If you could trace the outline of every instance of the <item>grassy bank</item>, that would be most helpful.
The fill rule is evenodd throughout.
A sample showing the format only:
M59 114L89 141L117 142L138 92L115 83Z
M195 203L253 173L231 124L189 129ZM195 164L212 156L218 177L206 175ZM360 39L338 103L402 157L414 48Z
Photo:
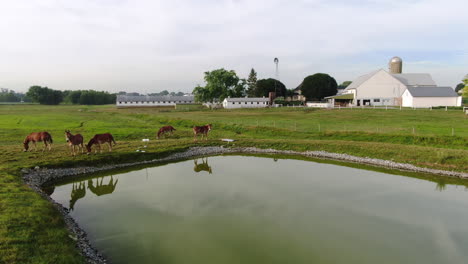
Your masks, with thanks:
M153 159L196 145L230 145L222 142L218 138L233 138L237 140L231 146L253 146L264 148L286 149L303 151L310 150L319 150L392 160L430 168L468 172L468 121L461 111L439 109L435 110L387 110L383 109L319 110L292 108L226 111L222 110L176 109L117 109L112 106L50 106L30 105L26 106L0 105L0 263L83 263L74 247L74 241L68 237L62 218L51 205L23 184L20 175L20 168L39 166L44 167L72 167L84 165L95 165ZM97 155L70 157L63 134L65 129L70 129L74 133L82 133L86 140L96 133L112 132L118 143L114 152ZM30 131L50 131L55 139L53 152L21 152L23 139ZM208 141L193 142L191 126L212 123L214 128ZM172 138L142 143L141 138L154 139L157 128L168 123L178 129ZM145 153L135 151L144 145L148 146ZM441 179L427 179L437 182Z

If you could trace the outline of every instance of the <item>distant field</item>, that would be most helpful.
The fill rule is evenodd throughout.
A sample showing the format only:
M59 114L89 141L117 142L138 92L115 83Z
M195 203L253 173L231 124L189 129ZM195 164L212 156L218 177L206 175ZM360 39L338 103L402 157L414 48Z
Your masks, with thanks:
M100 106L76 106L68 105L52 106L30 105L0 105L0 145L18 144L29 132L46 130L52 133L61 143L63 131L68 128L74 133L81 133L87 138L97 133L109 132L114 133L117 139L132 140L144 138L154 138L156 130L162 125L171 124L179 130L178 137L191 137L191 126L213 123L213 137L254 138L270 139L275 138L302 139L340 139L364 141L395 142L403 139L406 144L409 137L426 137L442 140L440 144L433 140L432 142L441 146L467 147L468 133L468 117L460 110L451 110L439 109L435 110L421 109L414 110L406 109L402 110L368 109L347 109L335 110L300 108L254 109L228 110L201 110L192 106L182 107L178 109L162 108L116 108L112 105Z

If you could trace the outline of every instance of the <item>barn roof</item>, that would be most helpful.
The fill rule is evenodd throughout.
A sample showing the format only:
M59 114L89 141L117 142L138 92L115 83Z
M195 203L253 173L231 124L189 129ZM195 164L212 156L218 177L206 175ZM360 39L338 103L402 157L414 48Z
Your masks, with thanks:
M458 97L458 94L450 87L443 87L433 86L431 87L409 87L407 88L410 94L414 97Z
M194 101L194 96L136 96L118 95L117 97L117 101L135 102L139 102L144 101L144 102L151 101L180 101L187 102Z
M410 86L436 86L436 84L432 78L430 74L424 73L408 73L406 74L390 74L394 77L400 81L405 85Z
M224 99L228 102L269 102L269 98L261 97L254 97L250 98L246 97L240 97L236 98L226 98Z

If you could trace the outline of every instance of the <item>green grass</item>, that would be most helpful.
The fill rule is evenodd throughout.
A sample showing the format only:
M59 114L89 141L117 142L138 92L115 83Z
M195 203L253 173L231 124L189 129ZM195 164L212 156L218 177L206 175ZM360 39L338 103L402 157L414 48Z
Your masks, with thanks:
M432 168L468 172L468 118L461 110L395 109L389 110L381 109L323 110L295 108L235 110L204 110L196 106L181 107L177 109L159 108L139 108L117 109L113 106L78 106L68 105L52 106L30 105L0 105L0 263L84 263L75 249L73 240L69 238L61 216L49 203L23 184L18 170L25 167L71 167L85 165L95 165L153 159L197 145L254 146L258 147L304 151L309 150L319 150L392 160ZM71 157L65 144L64 133L65 128L84 135L86 141L96 133L112 132L118 143L114 152L97 155ZM29 132L49 130L55 140L53 152L22 152L22 141ZM209 141L194 142L191 127L208 123L214 124ZM157 128L169 124L177 128L174 137L142 144L141 138L154 139ZM420 176L435 182L459 184L455 181ZM221 142L219 138L233 138L237 141L229 144ZM134 151L143 145L148 145L146 154Z

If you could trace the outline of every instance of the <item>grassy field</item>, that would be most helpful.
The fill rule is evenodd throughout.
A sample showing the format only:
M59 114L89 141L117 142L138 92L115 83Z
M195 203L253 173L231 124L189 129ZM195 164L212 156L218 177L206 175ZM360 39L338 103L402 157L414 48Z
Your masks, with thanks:
M427 109L411 110L359 109L321 110L294 108L242 110L201 110L197 107L173 109L147 108L117 109L113 106L80 106L0 105L0 263L83 263L74 247L74 241L69 238L62 219L53 207L22 183L19 170L25 167L71 167L83 165L95 165L156 158L197 145L221 145L220 137L237 139L233 146L254 146L265 148L300 150L319 150L392 160L432 168L468 172L468 118L462 111L439 109L431 111ZM112 132L118 143L114 152L97 155L71 157L65 144L64 129L83 134L86 140L97 133ZM54 148L52 152L22 152L22 141L29 132L48 130L54 136ZM194 142L191 127L212 122L213 130L208 141ZM167 123L178 129L172 138L154 141L156 130ZM146 153L135 152L142 145L141 138L151 138ZM457 180L447 179L448 183L452 182L460 184ZM441 179L427 179L437 182Z

